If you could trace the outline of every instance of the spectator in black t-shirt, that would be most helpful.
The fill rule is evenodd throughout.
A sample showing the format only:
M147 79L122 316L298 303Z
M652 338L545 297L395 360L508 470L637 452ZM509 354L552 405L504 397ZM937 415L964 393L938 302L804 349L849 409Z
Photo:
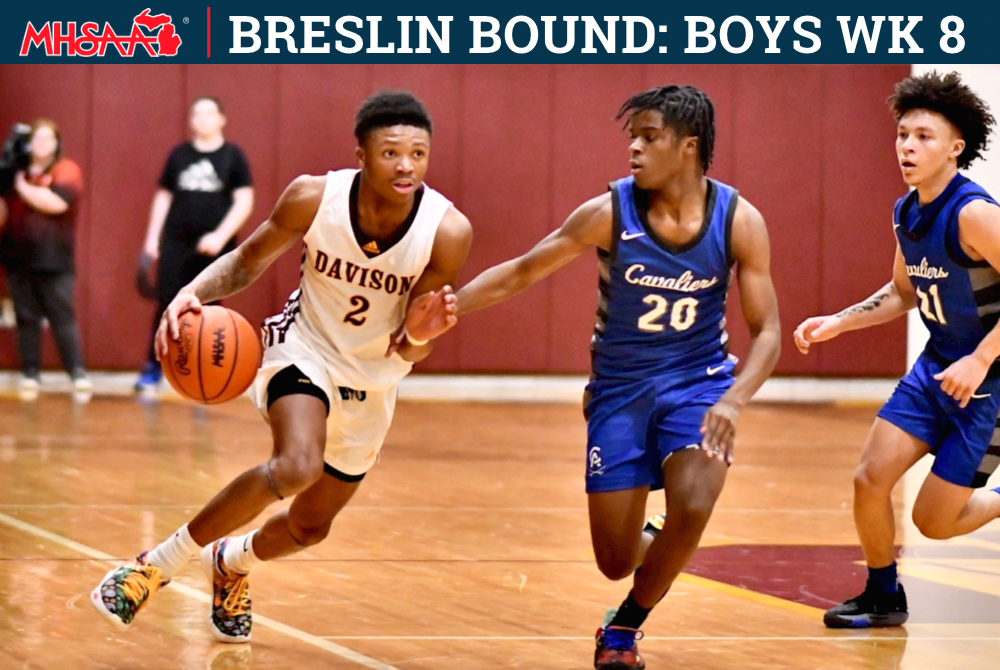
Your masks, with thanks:
M179 291L217 258L235 247L235 235L250 215L253 205L253 192L249 165L242 151L234 144L225 141L223 131L226 121L221 103L213 97L200 97L191 104L189 119L193 140L177 145L170 154L159 181L159 188L154 196L143 253L147 261L158 260L157 279L158 307L153 324L154 336L162 313ZM151 341L147 362L136 384L136 391L155 389L161 378L161 369L155 358Z
M19 391L23 399L34 399L38 395L42 352L41 331L43 318L47 319L55 339L63 366L73 379L75 391L88 398L92 387L85 374L79 330L74 311L74 243L75 227L83 185L81 171L76 162L61 156L61 140L58 126L49 119L38 119L31 124L30 163L27 170L16 174L14 186L6 195L5 217L0 216L0 258L6 267L9 290L14 304L22 372Z

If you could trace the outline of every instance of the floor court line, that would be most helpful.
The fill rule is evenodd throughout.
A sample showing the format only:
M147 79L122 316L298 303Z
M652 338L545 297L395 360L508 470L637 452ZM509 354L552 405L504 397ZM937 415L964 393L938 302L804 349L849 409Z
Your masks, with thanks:
M290 637L318 648L372 670L400 670L393 666L368 657L323 638L305 632L265 616L254 614L254 622ZM0 523L67 548L96 560L107 562L116 565L117 561L114 557L85 545L2 513L0 513ZM204 603L210 603L210 597L205 593L176 581L167 587L184 595ZM95 612L95 626L97 621Z
M990 636L962 637L952 637L942 636L928 637L897 635L876 636L864 634L865 635L795 636L643 636L643 641L698 641L713 642L783 641L794 642L798 641L811 642L817 641L836 642L862 642L867 643L889 641L911 642L918 641L977 641L1000 642L999 638ZM593 636L323 636L323 639L345 641L441 641L472 642L537 641L541 642L564 641L593 641Z
M343 512L374 511L425 511L512 512L541 513L560 512L585 514L586 510L580 507L492 507L470 506L463 507L449 506L376 506L352 505ZM133 508L138 510L151 509L183 509L200 508L205 503L177 504L88 504L64 503L0 503L0 509L124 509ZM825 514L836 515L853 514L853 510L829 509L802 509L716 508L715 513L767 514L810 515Z

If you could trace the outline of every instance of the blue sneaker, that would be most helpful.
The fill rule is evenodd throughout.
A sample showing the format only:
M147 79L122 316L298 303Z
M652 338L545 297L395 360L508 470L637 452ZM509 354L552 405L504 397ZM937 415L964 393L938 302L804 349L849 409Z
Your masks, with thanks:
M608 625L617 611L617 607L608 610L602 627L597 630L594 666L596 670L644 670L646 666L638 651L636 643L643 635L641 631L633 629Z
M158 387L162 379L163 374L159 363L155 362L148 362L142 370L136 383L134 388L137 393L148 391L155 391Z

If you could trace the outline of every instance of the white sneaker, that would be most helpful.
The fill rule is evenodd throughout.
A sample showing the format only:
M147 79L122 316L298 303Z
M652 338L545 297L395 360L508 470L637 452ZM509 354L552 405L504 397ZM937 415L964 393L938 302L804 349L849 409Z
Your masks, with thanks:
M73 393L92 393L94 388L93 384L86 375L81 377L78 377L73 380Z
M18 395L21 400L26 401L32 401L38 398L40 387L40 383L38 379L33 377L26 377L22 376L19 382L18 389Z

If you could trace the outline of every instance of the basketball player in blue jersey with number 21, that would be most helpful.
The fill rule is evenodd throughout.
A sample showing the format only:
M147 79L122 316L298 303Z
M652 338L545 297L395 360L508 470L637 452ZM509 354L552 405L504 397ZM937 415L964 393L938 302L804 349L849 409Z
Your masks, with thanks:
M621 580L635 573L634 585L621 607L611 611L598 633L595 667L601 670L621 670L646 667L635 646L639 628L692 556L723 486L732 457L737 416L776 365L780 345L778 311L769 268L770 256L767 232L761 215L731 187L704 176L714 154L714 109L707 95L692 87L665 86L637 94L624 103L617 118L629 116L631 176L614 182L608 193L584 203L557 229L525 255L485 271L457 294L459 315L506 300L537 282L591 248L597 247L600 270L598 320L592 346L594 376L585 401L588 432L586 481L592 540L599 568L610 579ZM734 265L737 269L743 312L753 337L744 369L735 381L724 325L726 295ZM664 488L668 508L659 533L642 533L648 491Z
M995 431L1000 407L1000 273L1000 208L984 189L959 173L981 155L994 122L986 104L953 73L945 76L933 73L900 81L889 101L898 123L896 153L904 181L915 190L895 204L894 221L897 245L892 280L867 300L837 314L807 319L795 331L796 346L805 354L813 343L828 340L842 333L887 322L917 306L930 334L928 345L879 413L868 437L854 481L854 515L869 574L865 592L828 611L823 621L830 627L900 626L908 617L905 594L898 582L893 550L895 531L890 494L898 479L923 456L934 453L935 461L917 496L912 513L915 524L926 537L942 539L972 532L1000 515L1000 489L979 491L1000 462L1000 432Z

